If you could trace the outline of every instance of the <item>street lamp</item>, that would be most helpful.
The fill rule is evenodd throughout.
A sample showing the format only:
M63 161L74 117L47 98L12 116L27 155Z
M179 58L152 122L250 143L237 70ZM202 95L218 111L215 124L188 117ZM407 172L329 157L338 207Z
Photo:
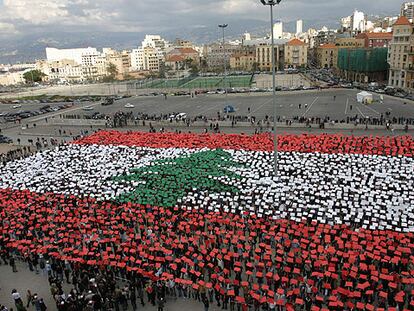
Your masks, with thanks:
M275 176L277 176L278 170L278 150L277 127L277 118L276 95L276 61L275 52L274 33L273 29L274 25L273 16L273 6L280 4L281 0L260 0L263 5L267 5L270 7L271 31L272 65L272 82L273 96L272 101L273 99L274 115L274 170Z
M217 26L222 29L222 45L223 51L224 69L224 74L223 83L225 88L226 100L227 102L227 95L226 78L227 74L226 61L225 41L225 28L229 27L228 26L228 24L221 24Z

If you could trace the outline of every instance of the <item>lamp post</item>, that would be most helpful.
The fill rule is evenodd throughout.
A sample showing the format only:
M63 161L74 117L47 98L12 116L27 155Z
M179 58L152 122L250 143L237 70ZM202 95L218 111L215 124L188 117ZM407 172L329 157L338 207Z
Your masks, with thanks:
M226 59L225 42L225 28L229 27L228 26L228 24L221 24L217 26L222 29L222 45L223 51L224 69L224 75L223 82L225 89L226 99L226 103L227 101L227 95L226 78L227 74Z
M273 94L272 101L273 99L274 117L274 173L276 177L278 173L278 150L277 127L277 118L276 95L276 63L275 50L274 33L273 29L274 25L273 16L273 6L280 4L281 0L260 0L263 5L268 5L270 8L271 35L272 63L272 84Z

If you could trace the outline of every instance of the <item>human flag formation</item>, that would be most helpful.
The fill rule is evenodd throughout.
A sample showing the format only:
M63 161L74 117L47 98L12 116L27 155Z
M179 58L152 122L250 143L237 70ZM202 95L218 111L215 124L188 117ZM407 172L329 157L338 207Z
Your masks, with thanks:
M18 161L8 163L0 168L0 189L1 243L7 248L25 254L35 252L84 265L109 266L156 280L173 280L197 291L203 286L240 304L276 304L288 308L307 303L300 298L303 287L311 292L312 310L343 308L413 308L414 265L414 142L411 137L350 137L338 135L286 135L279 138L279 176L273 176L272 137L267 134L251 136L241 135L152 134L108 131L97 133L71 144L61 146Z

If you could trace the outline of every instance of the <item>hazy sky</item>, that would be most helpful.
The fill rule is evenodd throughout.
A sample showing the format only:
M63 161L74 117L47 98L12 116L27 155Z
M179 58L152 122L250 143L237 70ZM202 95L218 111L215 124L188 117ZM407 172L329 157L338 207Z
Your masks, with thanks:
M190 27L205 27L215 23L219 20L250 19L267 20L269 11L261 5L259 0L149 0L0 0L0 35L28 34L32 32L51 31L124 31L131 32L142 31L155 33L169 28L182 27L186 25ZM370 14L398 14L402 1L395 0L283 0L276 13L276 17L286 21L298 19L313 20L337 19L343 16L351 14L354 9L358 9Z

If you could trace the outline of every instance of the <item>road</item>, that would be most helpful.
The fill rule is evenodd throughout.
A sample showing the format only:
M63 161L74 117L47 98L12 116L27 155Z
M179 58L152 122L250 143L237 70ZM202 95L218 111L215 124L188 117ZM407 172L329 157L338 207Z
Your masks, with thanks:
M231 105L236 109L235 115L249 115L247 108L251 108L251 115L259 119L273 115L273 108L270 94L253 93L249 94L229 94L227 98L223 95L200 95L194 98L187 96L174 97L170 95L166 100L161 96L132 97L116 101L114 105L108 106L95 105L95 110L91 112L86 112L79 110L73 110L82 115L89 115L96 111L109 115L119 111L148 114L153 115L176 113L186 113L191 117L202 115L212 118L216 117L218 112L222 113L224 106ZM383 104L377 103L365 105L356 102L357 90L329 90L327 91L310 91L277 93L277 105L278 115L289 119L293 117L322 117L328 116L333 120L344 120L348 117L357 116L362 119L368 117L375 118L389 111L391 117L414 117L414 103L390 97L386 97ZM134 108L124 108L127 103L134 104ZM379 100L379 95L374 97Z

